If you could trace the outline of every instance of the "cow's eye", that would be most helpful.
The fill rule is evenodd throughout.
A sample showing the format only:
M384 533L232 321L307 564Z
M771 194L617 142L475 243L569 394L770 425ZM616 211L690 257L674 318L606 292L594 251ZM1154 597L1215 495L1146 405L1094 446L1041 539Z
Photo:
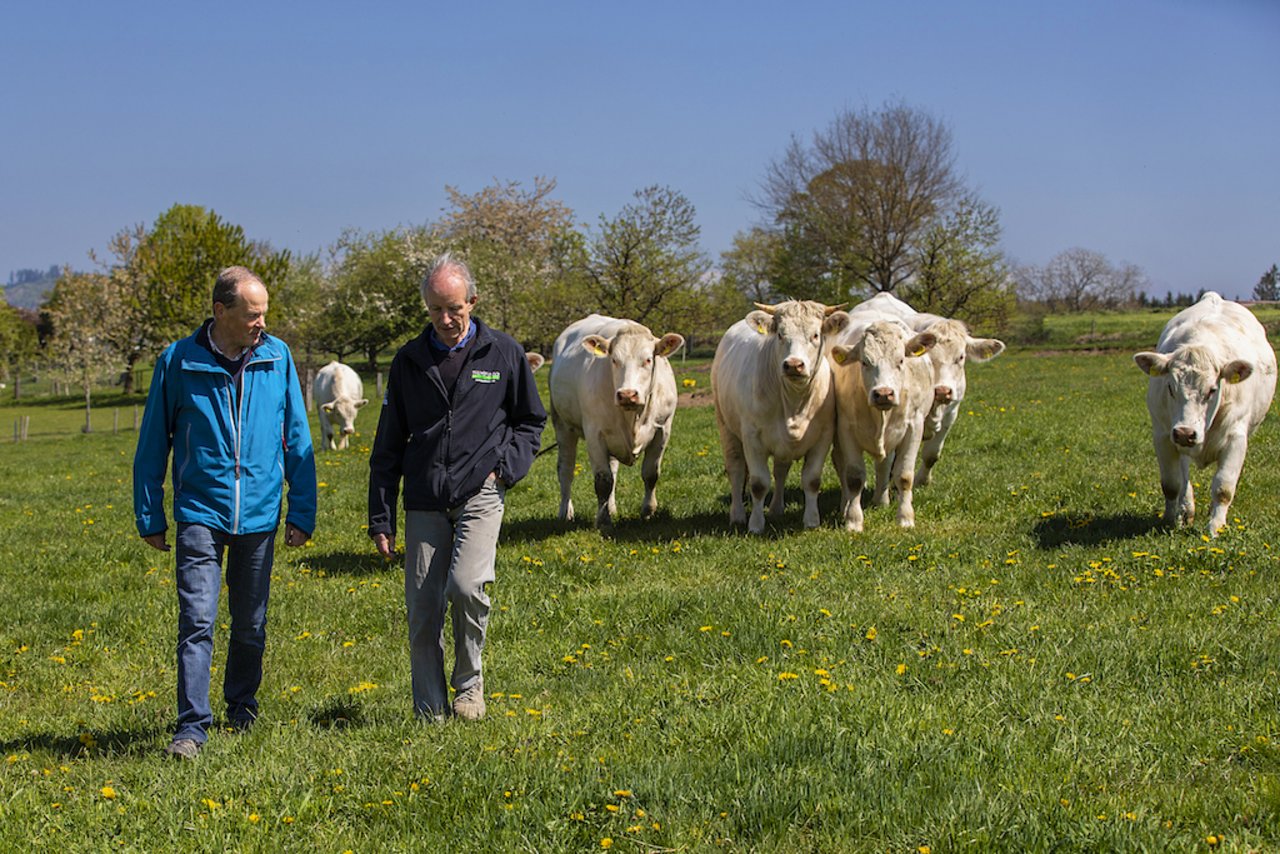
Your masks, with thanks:
M648 366L652 364L652 358L646 358L645 362L643 363L647 366Z
M816 343L819 339L820 335L816 333L811 336L811 341Z

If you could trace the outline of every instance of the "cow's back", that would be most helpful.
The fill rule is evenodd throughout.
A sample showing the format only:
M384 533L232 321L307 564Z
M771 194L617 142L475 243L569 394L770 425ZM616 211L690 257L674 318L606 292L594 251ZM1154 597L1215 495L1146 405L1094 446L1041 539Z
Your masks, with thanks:
M333 360L318 371L313 384L313 397L315 404L319 406L343 398L357 400L363 397L363 384L358 375L351 367Z

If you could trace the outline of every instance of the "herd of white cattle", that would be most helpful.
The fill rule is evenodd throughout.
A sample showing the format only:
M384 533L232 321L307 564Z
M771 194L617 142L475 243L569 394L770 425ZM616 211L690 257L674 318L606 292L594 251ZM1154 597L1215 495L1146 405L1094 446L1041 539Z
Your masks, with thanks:
M898 525L914 526L913 487L928 484L966 392L966 363L991 360L1006 348L997 338L974 338L960 321L922 312L884 292L847 310L807 300L761 305L725 332L713 357L711 381L717 426L730 488L730 522L758 534L765 530L764 502L771 492L770 514L782 514L784 482L793 463L801 461L805 527L819 526L818 496L825 460L830 455L841 486L841 515L847 531L863 530L862 490L867 483L865 459L870 456L876 469L871 505L887 505L896 492ZM1133 359L1149 377L1147 400L1165 504L1164 523L1192 525L1196 513L1189 466L1218 464L1212 483L1208 532L1214 536L1225 526L1251 435L1269 411L1276 385L1276 359L1262 326L1248 309L1210 292L1168 322L1154 351L1137 353ZM617 511L614 494L619 464L630 466L642 458L643 518L657 509L656 489L677 406L677 389L669 358L685 344L678 333L657 336L641 323L594 314L569 325L556 340L549 366L550 415L557 439L561 520L574 519L571 489L579 441L585 440L597 499L596 526L609 528ZM346 447L357 409L366 403L356 372L334 361L318 373L314 388L326 448ZM536 371L545 360L530 352L529 365ZM342 436L335 445L332 418Z

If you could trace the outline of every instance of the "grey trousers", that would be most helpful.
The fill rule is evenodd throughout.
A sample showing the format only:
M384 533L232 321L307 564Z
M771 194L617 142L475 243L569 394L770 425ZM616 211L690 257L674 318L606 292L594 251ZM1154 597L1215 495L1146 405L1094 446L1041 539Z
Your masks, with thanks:
M462 691L482 680L481 658L490 606L485 586L495 580L496 547L504 510L505 487L492 476L477 494L463 504L448 511L405 511L405 583L414 709L421 715L432 717L445 714L449 706L444 670L444 624L447 606L451 604L455 660L451 683L455 690Z

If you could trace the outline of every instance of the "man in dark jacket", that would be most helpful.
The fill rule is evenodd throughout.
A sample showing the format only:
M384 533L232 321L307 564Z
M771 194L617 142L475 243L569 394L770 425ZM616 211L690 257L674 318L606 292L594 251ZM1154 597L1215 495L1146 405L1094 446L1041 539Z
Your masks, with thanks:
M429 719L441 720L449 709L444 671L444 622L446 607L451 604L455 654L453 715L473 721L485 715L481 657L490 605L485 586L495 580L496 547L507 489L527 474L538 448L546 416L522 348L510 337L470 317L478 295L468 266L446 253L437 260L421 286L430 324L420 336L402 347L393 360L370 460L369 533L379 553L388 558L394 555L398 493L402 479L405 514L405 568L413 699L416 712Z

